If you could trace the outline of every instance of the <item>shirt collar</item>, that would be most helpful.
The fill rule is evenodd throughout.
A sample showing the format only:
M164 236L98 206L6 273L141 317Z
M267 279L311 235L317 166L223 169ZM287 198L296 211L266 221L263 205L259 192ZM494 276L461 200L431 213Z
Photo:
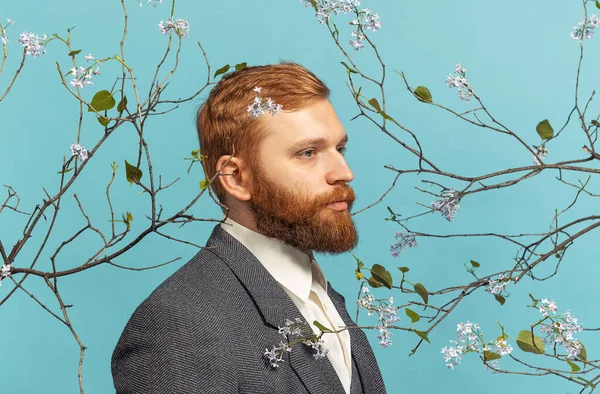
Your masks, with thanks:
M309 295L313 284L313 280L320 284L326 292L327 284L324 274L314 259L312 251L308 254L275 238L269 237L247 228L228 217L221 225L223 229L229 233L247 248L261 263L274 278L278 282L290 292L304 303L308 302Z

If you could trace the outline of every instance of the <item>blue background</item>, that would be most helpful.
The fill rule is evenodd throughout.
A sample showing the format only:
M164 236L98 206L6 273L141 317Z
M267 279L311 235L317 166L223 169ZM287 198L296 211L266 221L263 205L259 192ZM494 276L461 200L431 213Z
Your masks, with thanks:
M426 156L445 170L471 176L532 163L531 154L511 138L467 125L442 111L416 101L393 70L404 71L412 86L427 85L435 101L460 111L476 107L459 100L455 90L448 89L444 80L459 61L468 69L467 78L493 114L529 144L540 144L534 126L545 118L557 129L564 123L574 102L574 86L579 46L568 34L584 13L580 2L551 0L546 2L457 0L445 3L374 0L362 3L381 16L382 30L370 34L388 67L386 86L389 114L418 134ZM222 65L246 62L250 65L276 63L281 59L297 61L317 74L332 90L331 100L350 137L347 156L355 176L356 210L376 201L389 187L395 175L383 165L412 170L417 164L415 158L364 119L349 121L358 112L347 88L343 57L324 27L317 22L313 10L294 0L204 2L179 0L174 15L191 23L190 38L185 39L179 68L164 96L174 98L192 95L206 80L206 66L195 41L200 40L207 52L213 72ZM472 354L455 371L447 370L439 350L454 338L458 321L479 321L488 340L500 334L496 321L501 322L512 337L538 319L537 311L527 308L528 294L555 299L561 311L569 309L587 327L599 327L594 296L598 270L592 234L580 238L567 254L558 276L540 284L527 279L508 289L511 295L503 307L482 290L467 298L430 336L415 355L407 356L418 340L413 333L395 332L391 348L378 348L374 332L369 333L389 392L526 393L536 390L553 393L578 392L579 388L560 379L490 374ZM23 73L0 107L0 183L13 186L21 196L21 209L31 212L44 196L43 188L56 192L62 160L77 136L78 104L59 82L55 62L59 61L64 72L72 67L65 47L54 41L40 59L28 58ZM83 370L85 392L92 394L113 392L109 357L133 309L161 282L197 252L194 248L152 236L114 262L129 267L145 267L181 257L180 261L156 270L132 272L105 265L59 280L59 287L77 333L87 348ZM481 275L509 268L518 249L503 240L482 238L418 239L419 246L394 258L388 253L398 226L385 220L387 204L404 217L424 211L416 202L430 204L433 197L414 190L416 186L435 191L420 180L438 181L458 189L465 185L436 177L404 175L382 204L355 217L362 240L354 253L368 265L384 264L399 282L398 266L410 266L408 279L434 290L471 281L463 266L471 259L481 262ZM0 357L4 366L1 393L78 393L77 368L80 350L69 331L21 291L16 293L0 310L3 335ZM576 192L553 179L558 174L549 171L517 186L465 197L454 223L446 222L438 213L409 222L412 230L439 234L492 232L514 234L548 231L555 209L565 209ZM65 28L74 26L72 47L84 50L77 58L84 67L83 55L91 52L96 58L117 54L123 27L120 2L81 2L20 0L1 4L0 18L17 22L8 29L10 58L0 78L0 91L4 91L18 64L21 48L17 41L20 31L66 35ZM129 210L134 215L133 231L143 229L148 200L125 181L123 160L133 161L137 155L136 131L129 127L120 128L94 157L63 201L57 226L37 269L51 270L49 256L61 242L85 225L72 194L76 193L93 222L106 232L109 228L105 189L113 160L120 165L112 193L116 214ZM205 94L169 114L152 118L145 127L156 172L167 183L181 176L181 180L163 194L160 201L169 213L194 197L203 175L198 165L186 176L189 152L198 147L193 117ZM141 90L145 92L168 39L156 27L169 16L170 3L139 8L134 0L127 0L130 24L126 46L126 60L134 68ZM355 261L350 254L317 257L328 279L345 297L352 316L358 284L354 278ZM582 157L583 134L574 121L557 140L550 142L547 162ZM88 234L64 250L57 263L59 270L77 266L101 245L98 238ZM377 78L380 71L369 49L356 53L349 47L348 15L337 17L341 42L366 73ZM8 249L18 240L27 218L6 210L0 217L0 238ZM595 87L598 42L589 40L580 89L584 101ZM84 98L91 99L95 91L110 88L121 67L115 62L103 64L94 85L82 89ZM167 233L203 245L214 225L206 223L170 228ZM57 303L41 279L30 277L24 286L58 313ZM101 137L103 128L86 111L81 144L90 147ZM14 266L28 266L49 222L42 222ZM220 219L220 211L206 194L192 211L196 216ZM584 194L562 222L593 213L594 200ZM596 358L598 341L591 333L580 333L590 359ZM565 179L573 183L588 176L565 172ZM416 298L395 292L396 305ZM2 297L13 287L7 280L0 289ZM410 141L399 129L389 128L397 137ZM365 315L359 321L368 326L376 322ZM503 358L501 366L515 369L515 364ZM377 94L365 81L365 94ZM589 190L599 193L593 178ZM594 101L589 114L598 113ZM392 293L377 291L384 298ZM414 327L426 329L423 321Z

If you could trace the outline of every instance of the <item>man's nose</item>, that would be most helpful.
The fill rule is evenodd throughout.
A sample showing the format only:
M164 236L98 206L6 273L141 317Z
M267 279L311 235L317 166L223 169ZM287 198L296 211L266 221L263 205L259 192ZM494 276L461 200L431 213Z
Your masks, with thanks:
M340 157L333 158L330 164L332 168L328 172L326 177L329 184L333 184L341 182L347 183L351 182L354 178L353 173L349 167L344 157L340 155Z

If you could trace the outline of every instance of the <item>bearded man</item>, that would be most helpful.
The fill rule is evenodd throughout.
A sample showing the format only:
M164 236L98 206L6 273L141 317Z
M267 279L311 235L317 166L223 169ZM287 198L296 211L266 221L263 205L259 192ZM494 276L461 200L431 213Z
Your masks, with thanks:
M112 357L112 372L117 394L202 393L244 393L377 394L386 392L375 357L364 333L359 329L342 329L354 324L347 312L344 298L332 288L314 259L313 252L337 254L353 249L359 239L350 213L356 195L348 184L354 177L343 155L348 137L329 100L329 88L310 71L295 63L283 62L275 65L250 67L225 75L213 89L199 111L197 125L205 174L209 180L217 176L211 187L222 205L226 219L215 227L204 249L157 288L135 311L123 332ZM307 322L311 334L320 334L315 320L334 331L323 335L313 348L300 343L292 344L282 343L282 333L298 321ZM269 106L272 113L259 114ZM279 354L273 351L280 343Z

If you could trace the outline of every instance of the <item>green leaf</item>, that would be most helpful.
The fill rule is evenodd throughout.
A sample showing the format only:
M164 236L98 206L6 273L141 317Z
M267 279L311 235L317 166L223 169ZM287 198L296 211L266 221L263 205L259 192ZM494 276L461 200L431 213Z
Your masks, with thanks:
M377 99L375 98L371 98L373 99L368 100L368 103L382 116L386 119L393 121L393 118L392 118L383 111L380 106Z
M316 11L317 9L318 11L317 4L316 0L309 0L312 5Z
M367 280L370 286L374 288L378 288L383 286L382 284L373 278L371 277L372 278L368 278Z
M359 271L361 270L357 269L355 271L356 279L359 280L363 279L366 277Z
M356 71L345 63L345 62L341 61L343 62L340 62L341 64L345 66L348 72L353 73L357 73L357 71Z
M107 90L103 90L96 93L93 98L91 102L91 107L88 107L88 112L93 112L92 106L96 111L108 110L114 107L116 103L111 93Z
M120 113L122 113L125 109L127 106L127 97L125 96L123 96L123 98L119 103L117 106L117 111Z
M229 64L226 65L220 68L215 72L214 77L215 78L219 75L226 73L229 70L230 66Z
M577 379L578 379L587 383L587 385L583 387L585 388L588 385L593 389L597 388L596 387L596 385L590 381L585 379L581 377L577 377Z
M519 348L525 352L537 354L541 354L545 353L544 343L540 338L532 334L530 330L523 330L519 332L516 342Z
M415 323L419 321L420 320L420 316L415 312L411 310L408 308L406 308L405 311L407 316L411 319L412 323Z
M423 300L425 304L428 304L428 293L426 289L423 284L419 283L415 283L417 284L414 284L414 289L416 293L420 295Z
M203 190L207 189L209 185L209 180L207 179L203 179L205 180L200 181L200 189Z
M600 123L596 120L592 120L591 123L593 126L600 127Z
M352 255L355 259L357 262L357 264L359 268L364 266L364 264L358 257L353 254Z
M409 268L407 267L396 267L403 273L405 273L409 271Z
M428 88L424 86L418 86L418 87L414 89L414 93L420 101L431 103L432 103L432 96Z
M538 302L539 301L535 299L531 293L529 293L529 297L531 298L533 303L533 307L537 307Z
M477 261L470 260L470 264L471 262L472 267L476 268L480 267L480 263L476 262Z
M418 330L413 330L416 334L424 340L430 343L430 342L426 333Z
M497 353L488 351L484 351L484 360L487 361L491 361L496 360L502 358L500 357L502 356Z
M501 306L505 304L505 297L504 297L500 295L496 294L495 296L494 294L495 299L499 302Z
M235 67L236 71L239 71L247 67L247 62L243 62L243 63L236 64Z
M64 174L69 172L73 170L75 168L68 168L62 171L57 172L57 174Z
M580 371L581 368L569 360L567 358L567 362L571 368L572 369L572 373Z
M587 362L587 353L584 345L582 344L584 343L579 342L581 346L581 349L579 354L577 358L578 359L585 362L586 360Z
M600 9L600 1L597 0L595 3L597 8Z
M103 126L106 127L110 121L109 119L101 116L97 117L98 122Z
M377 99L375 98L371 98L368 102L377 112L381 112L382 111Z
M554 131L550 124L548 120L542 120L536 127L537 132L543 140L547 140L552 138L554 135Z
M390 272L385 269L386 268L378 264L374 264L372 268L371 269L371 273L373 277L374 278L379 282L386 286L389 289L393 288L392 287L392 277Z
M69 52L68 56L74 56L80 53L81 52L83 51L81 50L76 50Z
M330 333L334 331L326 327L317 321L316 320L312 323L323 332L328 332Z
M142 176L142 171L138 168L130 164L125 160L126 174L127 181L131 184L132 184L136 181L134 180L140 181L140 180Z

